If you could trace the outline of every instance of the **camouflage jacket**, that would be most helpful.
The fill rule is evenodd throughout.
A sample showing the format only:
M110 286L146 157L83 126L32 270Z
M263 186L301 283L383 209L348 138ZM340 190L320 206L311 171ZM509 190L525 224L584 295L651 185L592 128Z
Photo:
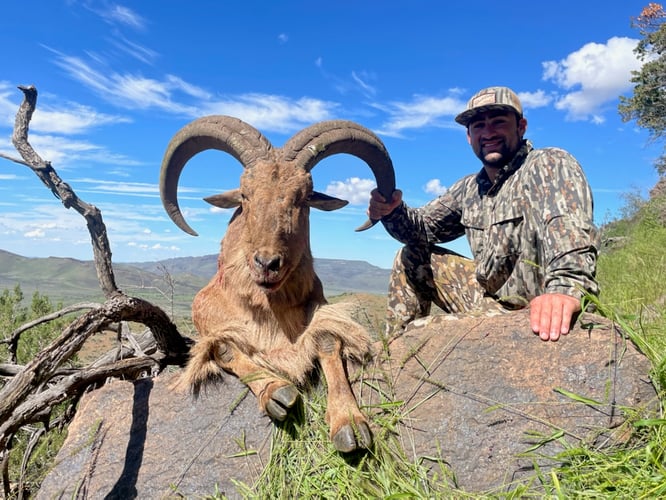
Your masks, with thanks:
M557 148L534 149L529 141L525 140L516 156L502 170L494 185L483 169L477 174L467 176L452 185L446 193L421 208L409 208L404 202L382 221L389 234L407 245L429 245L448 242L466 234L476 266L476 279L489 295L509 305L524 306L533 298L544 293L563 293L580 298L584 292L598 294L598 285L595 279L598 237L593 221L593 197L583 171L575 158L565 151Z

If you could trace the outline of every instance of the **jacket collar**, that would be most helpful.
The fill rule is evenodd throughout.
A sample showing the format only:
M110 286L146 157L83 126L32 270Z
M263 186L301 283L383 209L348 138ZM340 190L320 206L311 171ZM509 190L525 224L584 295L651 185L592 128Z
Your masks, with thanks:
M505 181L521 167L529 153L533 150L533 146L529 140L524 139L520 148L513 158L505 165L500 169L499 174L495 183L491 182L483 166L475 178L479 189L479 193L481 196L493 194L498 191Z

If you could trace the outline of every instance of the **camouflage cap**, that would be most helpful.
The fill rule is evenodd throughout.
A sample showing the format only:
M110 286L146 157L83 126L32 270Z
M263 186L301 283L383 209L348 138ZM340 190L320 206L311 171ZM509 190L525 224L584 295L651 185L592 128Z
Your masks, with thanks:
M466 110L456 116L455 121L464 126L467 126L473 117L478 113L495 109L503 109L516 112L520 116L522 116L522 106L516 93L507 87L489 87L478 92L468 101Z

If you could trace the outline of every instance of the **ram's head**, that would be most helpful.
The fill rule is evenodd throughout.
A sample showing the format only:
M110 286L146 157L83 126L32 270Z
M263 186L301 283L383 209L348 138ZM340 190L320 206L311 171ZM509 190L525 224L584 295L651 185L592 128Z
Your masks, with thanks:
M304 256L311 259L309 237L309 207L332 211L342 207L348 202L314 191L310 171L318 162L331 155L341 153L351 154L365 161L374 173L379 191L389 199L395 187L395 177L391 160L382 142L369 130L353 122L336 120L318 123L303 130L294 136L281 148L273 148L270 142L255 128L238 119L226 116L208 116L189 123L174 136L167 149L161 168L160 189L163 204L170 217L179 228L192 235L197 234L185 220L178 204L177 187L180 175L186 162L199 152L209 149L221 150L234 156L244 167L239 188L205 198L209 203L222 208L237 208L229 224L238 228L233 232L240 241L234 243L242 251L253 280L266 291L276 290L301 263ZM358 229L362 230L372 226L370 220Z

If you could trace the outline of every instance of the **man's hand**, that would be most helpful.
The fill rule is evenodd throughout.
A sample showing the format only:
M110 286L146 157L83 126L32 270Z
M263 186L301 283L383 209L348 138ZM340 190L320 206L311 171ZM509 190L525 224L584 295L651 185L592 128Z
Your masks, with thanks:
M395 190L392 195L392 199L388 202L386 200L379 192L377 188L371 191L371 196L368 207L367 214L371 220L379 220L393 211L402 201L402 192L399 190Z
M564 294L544 294L534 298L530 303L530 321L531 327L534 333L539 335L542 340L547 341L557 341L561 335L568 335L574 314L581 311L580 299Z

